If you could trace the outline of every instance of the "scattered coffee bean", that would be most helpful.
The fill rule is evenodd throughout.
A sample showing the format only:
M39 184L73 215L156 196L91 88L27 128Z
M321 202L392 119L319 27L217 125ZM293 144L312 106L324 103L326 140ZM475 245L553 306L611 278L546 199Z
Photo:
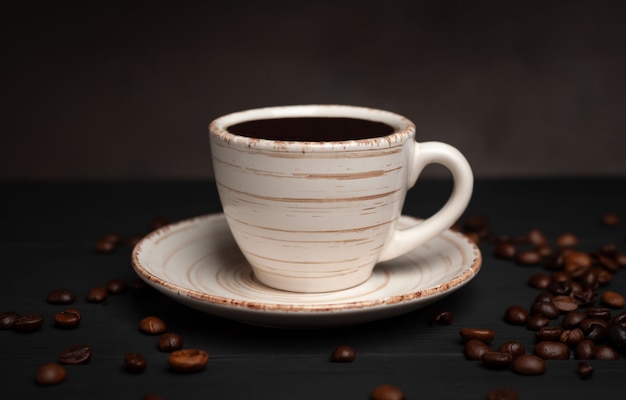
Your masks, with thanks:
M486 343L490 342L494 339L495 335L494 331L490 329L474 328L462 328L460 331L461 338L465 341L472 339L480 340Z
M42 366L38 369L35 376L35 380L36 384L43 386L49 386L58 384L66 380L67 376L67 372L64 367L58 364L54 363L50 363Z
M572 292L572 283L567 280L557 280L553 278L548 285L547 290L549 292L555 296L568 295Z
M20 317L20 315L16 313L11 311L7 311L0 314L0 330L9 330L14 328L15 323Z
M453 314L449 311L440 311L434 315L431 321L431 326L440 325L438 324L445 325L451 325L453 321Z
M497 388L499 389L494 389L488 392L486 400L519 400L519 395L515 390L504 388Z
M465 342L464 347L464 354L467 360L481 360L483 354L491 350L489 346L484 342L480 340L474 339L470 339Z
M513 357L511 354L504 352L492 351L488 351L483 354L481 358L483 366L490 369L503 369L509 367L513 361Z
M569 296L562 295L558 296L555 296L552 301L554 305L559 311L563 313L577 310L579 306L575 299Z
M517 252L515 258L518 264L523 265L529 266L534 265L539 265L542 260L540 253L535 250L522 250Z
M508 307L505 311L504 318L507 323L514 325L525 325L528 321L528 311L522 307L517 305L513 305Z
M582 379L589 379L593 375L594 369L592 365L588 363L584 362L579 362L577 368L577 372L578 376Z
M535 228L533 229L532 229L527 233L528 243L535 246L542 246L547 245L548 242L545 236L539 229Z
M600 360L612 360L619 359L619 355L616 350L607 345L598 345L600 346L596 346L595 357L593 358Z
M525 354L516 358L513 362L512 370L515 372L522 375L539 375L544 374L546 370L546 366L545 361L541 358L535 355L529 354Z
M336 348L333 352L331 357L331 361L335 362L346 363L351 362L355 360L356 354L352 347L345 345L343 345Z
M599 342L604 339L607 333L608 322L602 319L594 318L585 318L579 325L580 329L584 332L586 338L594 341L595 342Z
M545 290L550 282L551 280L550 276L546 274L542 273L536 273L538 274L531 275L528 281L529 286L530 286L536 289Z
M113 279L106 283L106 288L109 294L116 295L125 293L128 289L128 284L122 279Z
M70 347L64 350L59 357L59 363L72 365L81 364L88 362L91 356L92 352L91 348L89 346L79 345Z
M597 269L598 280L598 284L601 286L605 286L611 283L613 279L613 274L609 271L605 269L601 268Z
M570 351L569 347L565 344L561 342L551 341L541 341L535 345L534 350L534 354L539 357L545 360L565 360L570 358Z
M505 353L511 354L512 358L514 359L526 353L525 352L524 346L521 342L517 341L507 341L500 346L499 351Z
M591 359L595 358L596 348L595 344L592 340L584 339L576 345L574 355L576 359Z
M535 333L535 337L537 341L555 341L559 340L564 330L561 326L544 326Z
M164 398L158 395L154 394L147 394L142 397L142 400L165 400Z
M577 328L572 329L563 331L559 339L563 343L564 343L570 347L574 347L584 339L584 335L581 329Z
M549 319L541 315L537 314L533 315L531 315L528 320L528 322L526 326L528 330L538 331L542 328L548 325L550 321Z
M103 254L110 254L114 253L122 242L122 237L117 234L107 234L98 239L95 245L95 252Z
M535 298L534 303L551 302L554 297L554 295L548 292L540 292Z
M614 227L618 225L620 221L620 218L618 214L614 213L606 213L601 216L601 223L606 227Z
M185 349L173 351L168 358L168 362L172 370L179 372L196 372L202 370L207 364L209 360L209 355L205 351L196 349Z
M162 319L155 316L149 316L144 318L140 322L139 327L141 332L151 335L155 335L163 333L168 329L165 323Z
M133 373L141 373L146 369L147 365L147 360L142 354L136 353L131 352L126 354L124 363L126 371Z
M598 318L607 321L611 319L611 311L609 308L605 307L591 307L586 310L586 316L589 318Z
M511 260L515 258L517 251L517 250L514 244L510 243L501 243L496 246L496 247L494 251L494 256L498 258L505 259L511 259Z
M607 336L609 341L612 346L618 350L622 350L626 349L626 324L617 320L613 320L609 326L607 332Z
M394 385L389 384L385 384L377 387L373 390L370 396L370 400L405 400L405 396L402 390Z
M100 303L104 302L107 298L108 296L108 292L106 288L104 287L99 286L91 289L89 291L86 298L87 301L93 303Z
M73 328L77 327L81 319L81 315L79 311L75 309L66 309L62 311L57 313L56 313L54 317L55 325L61 328Z
M572 312L567 312L564 316L562 320L562 324L563 328L567 329L571 329L577 327L579 323L587 317L587 313L580 311L570 311Z
M76 301L76 295L72 291L65 289L58 289L50 292L47 296L47 302L51 304L61 304L65 305L70 304Z
M181 336L175 333L164 333L159 339L157 343L157 350L164 352L170 352L181 349L183 345L183 340Z
M530 311L532 315L539 315L549 319L555 319L559 316L560 312L558 308L551 302L542 302L538 303L534 303L531 307Z
M592 265L592 259L590 255L584 252L580 251L570 251L565 255L564 260L564 271L569 274L573 277L577 277L581 275L584 271Z
M560 235L559 235L556 240L556 244L560 247L574 247L578 245L579 241L578 237L575 234L571 233L565 233Z
M623 296L619 293L612 291L606 291L602 293L601 298L602 303L608 307L612 308L617 309L623 308L626 302Z
M14 324L14 329L19 332L27 333L31 333L39 330L43 326L44 318L42 314L37 313L23 316L17 319Z

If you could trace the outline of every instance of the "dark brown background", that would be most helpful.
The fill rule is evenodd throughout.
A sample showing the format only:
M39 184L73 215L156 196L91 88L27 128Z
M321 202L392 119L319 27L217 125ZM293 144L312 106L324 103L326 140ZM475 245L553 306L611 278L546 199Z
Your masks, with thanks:
M626 95L626 2L618 1L330 1L227 1L195 2L64 2L3 4L0 16L2 26L0 179L211 178L207 124L221 114L253 107L305 103L342 103L383 108L403 114L417 123L419 140L440 140L454 145L466 154L477 176L626 175ZM427 174L442 174L441 170L430 168Z

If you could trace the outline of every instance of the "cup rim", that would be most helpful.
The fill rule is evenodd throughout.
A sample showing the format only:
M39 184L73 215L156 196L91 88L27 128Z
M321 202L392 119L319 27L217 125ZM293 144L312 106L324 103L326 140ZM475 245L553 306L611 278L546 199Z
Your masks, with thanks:
M415 124L407 118L397 113L369 107L333 104L306 104L304 105L297 105L275 106L256 108L230 113L217 118L209 124L209 134L212 138L219 139L231 145L242 145L248 147L275 149L277 146L295 148L299 151L300 147L304 146L308 149L315 148L327 149L337 147L361 147L366 146L376 147L386 142L389 146L415 136ZM340 141L290 141L256 138L238 135L227 130L229 126L239 123L252 120L295 117L312 117L310 116L329 117L344 117L361 119L384 123L393 127L395 132L384 136Z

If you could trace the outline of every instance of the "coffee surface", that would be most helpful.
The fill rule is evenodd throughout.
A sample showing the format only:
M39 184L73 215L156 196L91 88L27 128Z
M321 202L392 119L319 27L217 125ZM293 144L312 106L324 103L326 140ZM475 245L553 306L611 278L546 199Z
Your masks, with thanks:
M337 117L293 117L291 118L284 118L253 120L231 125L226 129L231 133L242 136L263 139L289 141L322 141L326 142L364 139L385 136L393 133L394 129L392 126L379 122L353 118Z

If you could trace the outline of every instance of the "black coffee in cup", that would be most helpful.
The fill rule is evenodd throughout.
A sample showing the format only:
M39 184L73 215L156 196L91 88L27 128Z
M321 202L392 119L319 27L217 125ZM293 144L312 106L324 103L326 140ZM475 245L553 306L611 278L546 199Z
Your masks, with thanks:
M294 117L290 118L263 119L247 121L232 125L227 128L230 133L242 136L263 139L287 141L319 141L326 142L335 141L358 140L386 136L395 132L393 127L381 122L345 117Z

